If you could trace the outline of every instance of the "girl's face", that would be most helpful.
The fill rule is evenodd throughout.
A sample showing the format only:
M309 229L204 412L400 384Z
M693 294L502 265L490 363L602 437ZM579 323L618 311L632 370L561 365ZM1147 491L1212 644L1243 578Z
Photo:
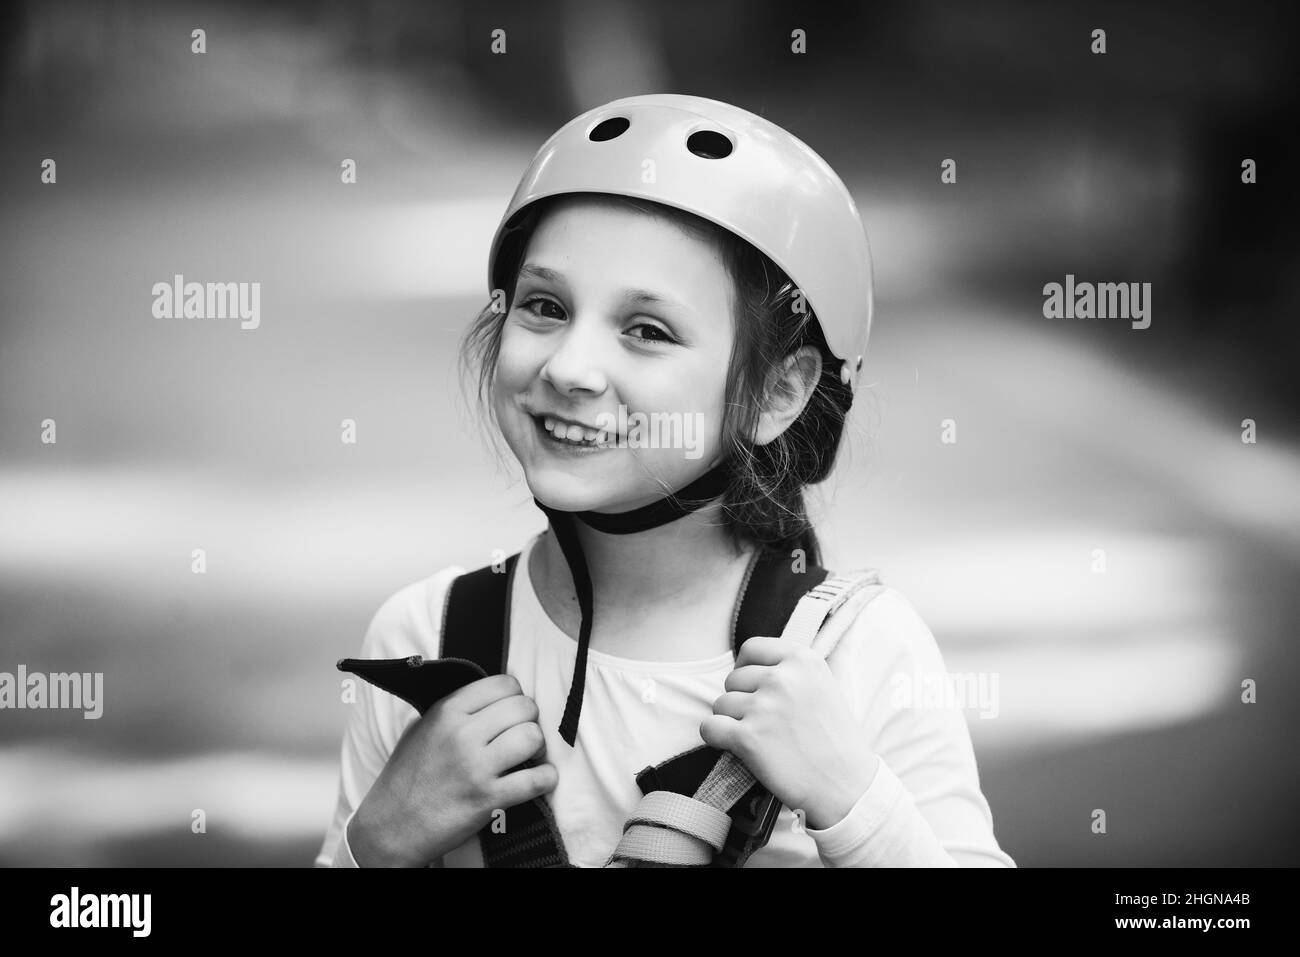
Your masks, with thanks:
M623 512L652 502L698 478L720 459L725 380L733 342L731 282L715 248L663 219L603 203L596 197L568 197L545 216L531 237L519 273L513 302L504 324L491 394L497 420L535 498L554 509Z

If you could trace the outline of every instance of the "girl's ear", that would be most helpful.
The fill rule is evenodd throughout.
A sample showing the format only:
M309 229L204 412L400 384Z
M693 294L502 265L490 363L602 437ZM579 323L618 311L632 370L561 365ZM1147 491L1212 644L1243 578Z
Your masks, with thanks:
M765 384L766 399L755 428L754 441L756 445L766 445L776 439L797 419L809 400L821 377L822 363L820 352L814 346L804 346L786 358L780 366L772 369Z

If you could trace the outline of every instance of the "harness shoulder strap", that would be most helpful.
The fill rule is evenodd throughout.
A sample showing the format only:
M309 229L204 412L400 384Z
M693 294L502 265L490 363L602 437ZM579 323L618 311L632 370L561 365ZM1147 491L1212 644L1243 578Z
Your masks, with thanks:
M505 674L508 656L511 588L520 554L508 557L502 569L493 564L461 576L453 582L444 611L440 655L443 662L472 661L487 675ZM491 868L538 868L570 866L559 830L548 801L542 796L501 811L502 815L480 830L479 837L485 866ZM510 771L536 766L537 760L530 759Z
M823 623L856 592L870 585L879 585L879 575L872 569L831 577L825 569L814 567L802 573L794 571L785 555L762 555L751 565L736 613L733 641L737 654L742 643L755 635L776 635L817 647L820 654L828 656L833 647L813 645ZM725 840L705 867L740 867L769 840L782 805L733 756L703 744L640 772L636 780L644 795L659 790L698 798L705 793L721 804L731 821ZM658 846L670 857L677 851L661 839L663 831L643 830L628 843L646 849ZM719 801L717 795L728 795Z
M504 673L508 648L510 588L519 557L517 553L507 558L502 566L490 565L457 577L451 584L442 612L440 660L457 659L473 662L487 675Z
M824 581L829 575L827 570L815 565L798 572L792 567L790 557L783 553L764 550L757 554L750 565L733 614L733 649L738 656L742 644L750 638L758 635L779 636L804 595Z

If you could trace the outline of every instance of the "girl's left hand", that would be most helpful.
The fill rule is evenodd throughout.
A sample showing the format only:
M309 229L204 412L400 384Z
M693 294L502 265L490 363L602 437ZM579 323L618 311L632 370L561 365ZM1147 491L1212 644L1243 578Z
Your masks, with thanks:
M863 739L863 734L825 660L801 644L775 637L754 637L743 643L734 668L725 681L726 692L713 703L713 714L702 722L700 732L705 744L737 755L761 783L789 808L803 811L807 827L822 830L840 821L859 800L873 780L879 759Z

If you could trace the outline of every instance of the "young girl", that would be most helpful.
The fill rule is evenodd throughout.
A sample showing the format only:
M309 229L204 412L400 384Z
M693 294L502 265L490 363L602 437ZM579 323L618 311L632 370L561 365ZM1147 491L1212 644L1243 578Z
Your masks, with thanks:
M1015 866L995 840L964 717L958 709L919 708L897 693L900 682L945 671L935 639L902 594L883 585L850 593L816 637L829 656L781 636L785 617L754 569L801 594L821 580L794 578L820 560L802 489L827 477L838 448L870 326L873 282L865 232L847 188L818 155L784 130L735 106L693 96L647 95L614 101L575 118L549 139L526 172L493 241L488 267L493 300L470 329L465 353L480 364L480 392L549 527L526 543L495 599L449 602L464 568L450 567L398 591L376 613L361 648L368 662L422 656L445 668L468 667L447 645L469 609L479 624L509 608L500 630L505 667L481 667L421 712L397 695L360 681L344 735L337 807L316 862L320 866L484 866L487 843L518 808L534 808L553 839L554 860L580 866L669 859L630 847L628 822L672 788L643 793L638 772L677 756L730 754L741 761L776 815L774 826L736 859L745 866ZM721 847L729 819L705 806L699 833L677 824L708 858ZM700 803L663 813L689 821Z

